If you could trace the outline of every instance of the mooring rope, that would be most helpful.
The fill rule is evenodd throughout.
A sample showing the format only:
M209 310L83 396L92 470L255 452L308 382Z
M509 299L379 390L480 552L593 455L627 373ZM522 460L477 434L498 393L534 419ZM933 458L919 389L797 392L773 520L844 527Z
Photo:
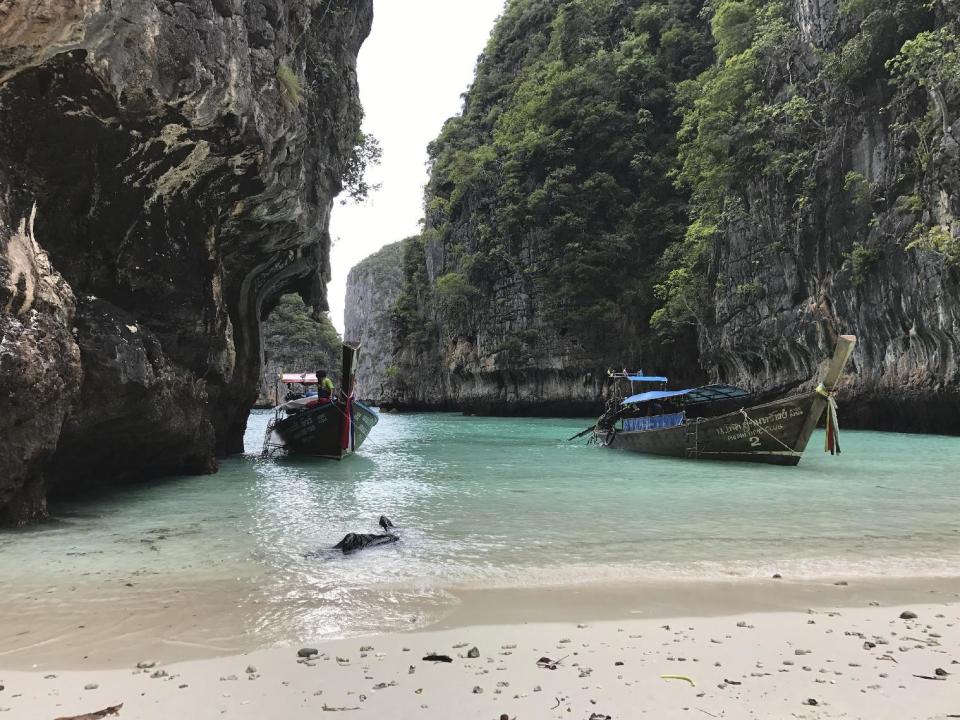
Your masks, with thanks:
M839 442L839 427L837 415L837 404L835 398L835 392L828 390L822 383L817 386L815 391L827 400L826 433L824 451L833 454L841 454Z

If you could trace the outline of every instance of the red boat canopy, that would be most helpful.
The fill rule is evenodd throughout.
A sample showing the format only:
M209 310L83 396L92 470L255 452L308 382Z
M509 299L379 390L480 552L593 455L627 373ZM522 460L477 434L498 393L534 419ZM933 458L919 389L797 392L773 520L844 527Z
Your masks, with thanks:
M282 383L287 384L296 383L310 385L317 384L317 377L315 373L283 373L280 377Z

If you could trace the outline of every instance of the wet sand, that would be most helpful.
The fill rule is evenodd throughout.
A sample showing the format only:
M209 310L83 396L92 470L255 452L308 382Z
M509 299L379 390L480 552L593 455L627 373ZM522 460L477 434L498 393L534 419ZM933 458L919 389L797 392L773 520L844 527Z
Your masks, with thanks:
M308 661L298 658L298 647L138 668L73 671L0 671L0 707L9 718L53 718L94 711L123 703L120 718L315 718L328 712L401 718L602 718L680 718L695 717L782 718L944 718L960 713L960 605L927 603L901 607L872 607L831 611L756 613L711 617L483 626L332 641L315 645L320 654ZM428 652L448 655L452 663L424 661ZM541 657L556 661L556 670L538 666ZM917 614L916 620L900 619L905 609Z
M202 620L147 614L147 605L112 605L88 627L72 631L54 617L48 641L17 633L15 612L4 606L0 618L0 717L32 719L77 715L124 703L120 718L220 717L241 718L313 718L324 711L424 718L583 718L598 717L945 718L960 712L960 579L921 579L802 582L783 580L580 586L552 589L462 591L448 615L423 630L326 641L292 640L287 647L257 649L256 634L235 632L223 645L188 640ZM321 652L313 661L298 662L297 651L306 644ZM449 664L422 660L431 651L452 657ZM561 661L554 671L536 666L541 656ZM221 627L229 627L230 613L221 610ZM900 619L905 609L917 614L917 619ZM135 667L141 660L156 664L145 670ZM480 656L468 657L475 645Z

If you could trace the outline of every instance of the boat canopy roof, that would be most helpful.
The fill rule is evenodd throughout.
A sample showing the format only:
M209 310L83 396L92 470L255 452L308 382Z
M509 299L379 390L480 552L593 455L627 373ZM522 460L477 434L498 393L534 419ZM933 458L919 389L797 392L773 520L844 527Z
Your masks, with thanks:
M704 402L713 402L721 400L744 398L750 395L746 390L728 385L710 385L697 388L669 391L665 390L657 391L650 391L634 395L623 400L622 405L629 405L684 396L688 404Z
M282 383L286 384L297 383L308 385L317 384L317 377L315 373L283 373L280 377Z
M627 374L627 379L632 382L641 382L664 383L668 382L668 378L663 376L628 375Z

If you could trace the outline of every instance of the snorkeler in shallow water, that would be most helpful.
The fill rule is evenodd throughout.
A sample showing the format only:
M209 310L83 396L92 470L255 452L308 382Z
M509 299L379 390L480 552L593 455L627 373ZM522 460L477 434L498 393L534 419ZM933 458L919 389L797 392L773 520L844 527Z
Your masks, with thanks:
M400 540L399 535L395 533L396 527L385 515L381 515L377 524L385 531L381 534L349 533L332 549L339 549L346 555L365 548L394 543ZM306 554L306 557L316 557L320 554L315 552Z

